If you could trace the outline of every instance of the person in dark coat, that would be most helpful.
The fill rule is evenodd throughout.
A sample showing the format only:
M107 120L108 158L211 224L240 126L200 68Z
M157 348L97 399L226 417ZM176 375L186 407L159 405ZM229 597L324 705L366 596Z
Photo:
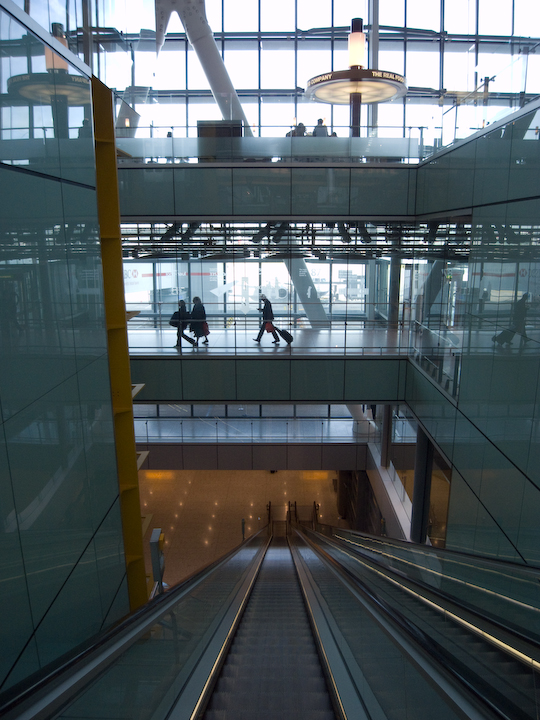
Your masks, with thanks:
M202 344L208 344L207 332L206 315L205 309L200 298L196 295L193 299L193 305L191 313L191 318L190 329L196 337L195 346L198 346L200 337L205 337Z
M262 313L262 323L257 337L253 340L259 343L265 331L267 322L272 322L274 318L271 302L267 299L265 295L261 293L260 299L263 305L257 309ZM274 327L272 330L272 334L274 338L273 343L279 343L280 339Z
M178 310L174 313L169 322L173 326L177 328L177 342L175 347L180 348L181 346L181 338L183 338L192 345L195 345L195 341L184 333L190 322L191 316L187 308L184 300L180 300Z

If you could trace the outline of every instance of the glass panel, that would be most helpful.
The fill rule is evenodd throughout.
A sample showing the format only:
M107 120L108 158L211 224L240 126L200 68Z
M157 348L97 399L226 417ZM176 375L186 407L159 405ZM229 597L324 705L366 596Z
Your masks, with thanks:
M351 27L351 22L353 18L362 18L367 25L368 18L368 4L367 0L333 0L332 4L333 16L333 23L334 27L338 27L343 26L349 28Z
M144 404L140 404L134 403L133 408L134 417L157 417L157 405L152 403ZM166 405L162 407L167 407Z
M305 405L297 404L296 407L296 416L310 418L308 417L319 418L327 418L329 411L329 405Z
M444 29L449 33L467 34L468 35L475 34L476 26L476 0L445 0L444 7ZM449 49L446 45L445 52Z
M216 418L225 416L225 405L193 405L193 416L195 417Z
M328 43L324 42L311 42L300 45L297 58L298 68L297 66L298 81L302 87L306 87L309 79L326 72L329 72L331 68L331 52ZM329 107L320 106L319 114L328 114ZM305 124L307 124L306 120L302 118Z
M423 0L407 0L407 12L406 23L408 28L419 28L432 30L436 31L440 31L440 5L436 3L430 3L426 4Z
M307 30L316 27L331 27L331 0L320 0L315 4L307 0L297 0L297 27L303 30Z
M444 592L448 596L469 607L477 610L481 615L498 620L504 625L520 630L529 637L531 633L536 637L540 631L537 608L539 599L538 580L538 570L513 563L503 565L486 558L475 558L470 555L429 548L411 547L399 541L385 539L371 539L349 531L334 528L333 536L347 540L347 552L353 555L357 552L376 559L378 564L398 571L422 584ZM331 553L338 558L343 556L343 549L334 549ZM463 509L466 514L471 510L467 503ZM517 607L523 602L523 610ZM460 493L461 501L466 496ZM452 481L452 494L454 489Z
M512 26L512 12L513 0L501 0L497 3L496 12L493 12L493 4L487 0L479 0L479 9L478 32L482 35L503 35L507 33Z
M295 67L294 50L285 40L281 41L263 40L262 44L261 65L261 88L277 88L292 89L296 87L295 76ZM281 125L286 123L287 119L283 118Z
M261 31L265 32L279 30L281 31L294 30L295 26L295 5L289 0L260 0L261 12Z
M141 720L163 718L167 715L191 674L193 666L192 656L199 657L207 646L209 635L230 607L258 550L266 539L265 533L255 539L207 577L201 576L196 584L192 582L188 591L182 594L177 604L141 638L119 657L108 670L86 689L76 701L61 714L62 718L85 717L99 717L106 706L108 712L118 717L123 715L136 716ZM142 703L140 691L151 688L152 692L145 693Z
M227 405L227 413L228 417L235 417L239 418L243 417L254 418L258 418L260 415L260 406L258 405L242 404L244 405Z
M192 405L168 404L160 404L158 407L160 417L192 417Z
M530 4L527 0L514 0L513 4L514 8L514 25L513 30L514 34L518 36L529 37L531 27L538 27L540 24L540 6L534 4Z
M258 87L258 75L259 57L258 44L255 42L246 42L240 43L229 41L225 45L224 61L232 83L235 88ZM243 13L237 13L237 15L243 15Z
M17 515L14 502L12 482L3 434L0 440L0 497L3 519L0 535L0 580L3 589L0 595L0 610L5 628L13 628L12 632L3 632L3 650L0 656L0 684L6 679L33 632L33 625L30 604L25 579L25 572L21 546ZM19 673L24 674L36 671L40 665L32 642L24 669L19 665ZM8 677L8 686L17 681L14 677Z
M258 3L253 2L244 4L241 12L238 12L238 6L236 0L224 0L224 30L227 32L235 31L248 32L253 32L258 30L259 21L258 14Z
M380 13L379 22L381 26L388 26L395 27L404 26L405 21L404 0L384 0L380 7Z
M360 669L356 682L367 711L373 716L383 713L387 716L391 714L397 720L407 720L411 713L425 712L429 715L436 707L437 716L449 720L457 717L411 662L375 622L372 615L364 608L347 588L343 586L327 566L321 562L316 553L294 535L290 540L297 548L336 623L343 640ZM382 675L392 683L392 693L388 693L376 680Z
M439 53L431 47L418 43L410 42L407 44L406 71L407 82L409 86L428 87L439 87ZM392 68L395 73L397 71Z
M271 417L280 418L287 417L294 418L294 407L291 405L261 405L261 417Z

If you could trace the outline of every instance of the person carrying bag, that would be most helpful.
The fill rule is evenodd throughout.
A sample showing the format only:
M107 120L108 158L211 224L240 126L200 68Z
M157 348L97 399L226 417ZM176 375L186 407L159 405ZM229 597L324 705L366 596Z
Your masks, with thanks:
M190 323L191 317L184 300L180 300L178 310L174 312L169 322L170 325L177 328L177 342L175 346L177 348L181 348L181 338L183 338L192 345L195 345L195 341L187 335L184 332Z

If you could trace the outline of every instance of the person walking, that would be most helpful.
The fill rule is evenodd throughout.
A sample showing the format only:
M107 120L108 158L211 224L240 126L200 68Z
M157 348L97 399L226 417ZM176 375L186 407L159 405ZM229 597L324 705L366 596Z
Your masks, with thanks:
M196 296L193 299L193 305L191 313L191 318L190 329L196 337L194 344L198 346L200 337L205 337L202 344L208 344L208 340L207 335L209 334L208 325L206 321L206 313L200 297Z
M526 318L528 307L529 293L525 292L522 296L514 305L509 329L502 332L492 337L492 342L496 342L501 346L504 344L511 345L513 338L516 333L520 335L520 347L530 340L526 335Z
M260 294L260 299L263 304L257 311L262 312L262 323L257 338L254 339L255 342L260 342L264 332L265 332L267 323L269 323L272 327L271 331L274 338L273 343L275 344L281 342L273 324L274 316L271 302L267 298L264 294Z
M187 308L184 300L180 300L178 310L174 312L169 323L171 325L177 328L177 342L175 346L177 348L181 348L181 338L182 338L192 345L195 345L195 341L184 332L190 322L191 316Z

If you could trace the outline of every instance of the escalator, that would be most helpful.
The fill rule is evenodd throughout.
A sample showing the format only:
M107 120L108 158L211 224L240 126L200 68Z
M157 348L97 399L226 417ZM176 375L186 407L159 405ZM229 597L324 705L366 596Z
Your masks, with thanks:
M204 720L219 720L224 717L245 718L257 718L264 720L307 718L314 720L334 720L335 716L298 582L286 537L275 537L268 549L252 593L204 716Z
M52 719L199 720L332 720L432 720L483 719L520 720L538 717L536 647L534 638L503 621L502 600L488 587L493 570L487 563L485 583L490 600L485 614L472 599L480 590L456 575L471 571L472 558L459 565L459 553L450 559L458 569L453 579L436 573L450 569L433 549L321 528L324 535L309 528L309 522L293 523L298 513L289 512L288 522L273 523L220 560L158 598L114 629L30 687L18 688L0 707L0 716L6 720ZM511 568L518 596L530 593L530 586ZM511 608L521 601L507 594ZM535 617L532 601L527 624Z

